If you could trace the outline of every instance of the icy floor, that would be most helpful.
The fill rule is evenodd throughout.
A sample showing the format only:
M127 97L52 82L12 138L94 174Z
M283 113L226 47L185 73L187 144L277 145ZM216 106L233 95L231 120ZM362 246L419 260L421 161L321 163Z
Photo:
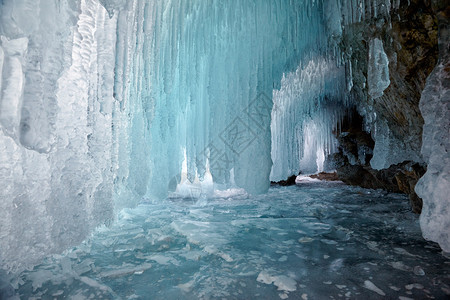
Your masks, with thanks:
M417 217L409 212L406 196L345 186L337 183L305 183L291 187L273 187L267 195L250 197L245 194L226 192L211 199L198 201L191 199L172 198L161 204L147 204L122 212L117 222L112 227L99 229L89 241L61 256L52 257L32 271L23 273L13 282L21 299L281 299L379 299L385 297L391 299L448 299L450 295L450 259L446 258L435 244L424 241L421 237Z

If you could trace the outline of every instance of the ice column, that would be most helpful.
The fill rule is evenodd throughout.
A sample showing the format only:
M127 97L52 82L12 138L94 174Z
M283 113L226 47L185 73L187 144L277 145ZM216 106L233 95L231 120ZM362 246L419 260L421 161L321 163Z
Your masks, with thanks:
M0 267L10 270L20 270L36 263L48 254L61 252L68 247L79 243L98 225L108 221L113 217L113 158L116 154L114 149L113 118L118 118L113 92L117 16L110 17L98 1L4 0L0 6L0 197Z
M449 195L450 179L450 104L450 75L443 61L442 61L434 70L427 80L427 84L422 94L420 102L420 107L425 121L423 135L422 153L428 164L426 173L419 181L415 189L417 193L423 200L423 206L420 218L420 223L423 234L425 238L439 243L444 251L450 252L450 199Z
M427 164L427 171L417 184L415 189L417 193L423 200L423 207L420 219L420 223L423 235L427 239L437 242L445 252L450 252L450 199L449 195L450 179L450 74L450 55L448 50L450 46L450 23L443 13L438 15L439 29L439 59L438 63L428 79L420 100L420 107L425 123L423 129L423 142L421 152Z
M369 46L368 78L368 92L370 96L374 99L381 97L383 95L383 91L390 85L389 74L389 61L383 47L383 43L380 39L376 38L370 41Z

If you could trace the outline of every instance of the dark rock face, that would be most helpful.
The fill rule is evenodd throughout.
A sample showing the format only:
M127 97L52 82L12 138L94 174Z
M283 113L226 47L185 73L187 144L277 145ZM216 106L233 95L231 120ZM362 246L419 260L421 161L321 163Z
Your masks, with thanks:
M409 195L412 210L417 213L421 213L422 201L414 191L415 185L425 172L426 168L420 153L422 145L422 134L424 121L418 105L428 77L438 61L438 16L435 2L427 0L400 1L398 6L393 6L390 11L362 21L344 26L341 45L349 60L353 79L352 95L356 100L356 109L365 119L361 122L347 122L337 134L341 151L329 159L336 169L339 179L348 184L371 188L381 188L391 192L402 192ZM390 83L381 96L369 94L368 82L369 76L370 44L374 39L381 40L388 60L389 79ZM448 3L440 6L448 7ZM350 116L355 114L351 111Z
M285 180L283 180L276 182L271 182L271 185L289 186L297 184L295 182L297 176L295 175L293 175L289 177Z
M351 164L365 165L369 165L370 160L373 155L373 151L374 143L369 133L362 131L360 132L344 132L339 135L338 141L344 154Z
M378 189L383 189L390 192L403 193L407 194L409 197L412 211L416 213L420 214L422 209L422 199L418 197L414 190L414 188L420 178L426 171L425 167L417 163L406 161L405 162L392 166L386 169L378 170L373 169L369 166L354 165L347 163L338 168L337 169L337 175L340 180L347 184L351 185L360 186L365 188Z
M383 189L391 192L404 193L409 195L412 210L416 213L420 213L422 208L422 200L417 195L414 190L415 185L420 178L426 171L425 167L418 163L407 161L393 165L388 168L377 170L372 168L369 162L373 153L374 142L369 133L363 130L363 120L354 110L349 112L348 117L344 119L341 129L342 132L338 135L339 147L339 152L334 154L328 158L330 166L336 169L337 178L347 184L374 189Z
M411 205L413 212L420 214L422 210L423 202L421 198L417 195L415 191L415 187L419 179L424 175L426 171L426 167L422 165L418 164L412 164L406 168L402 171L398 172L395 176L399 189L404 193L409 195Z
M392 61L390 65L390 76L391 84L387 89L384 96L376 102L376 105L386 118L393 133L401 138L412 136L420 137L415 144L420 150L423 121L418 105L420 100L421 93L425 86L426 80L436 64L438 58L437 19L431 7L430 1L420 0L414 0L402 6L396 11L392 12L392 28L389 35L393 37L392 50L396 53L391 53Z
M363 129L364 125L364 120L355 109L353 109L348 111L339 127L338 125L339 130L336 134L339 144L339 150L343 157L334 156L331 158L331 162L327 162L327 164L332 164L327 167L335 168L345 164L368 166L373 154L374 142L370 134Z
M332 173L325 172L321 172L317 174L310 175L311 178L320 179L318 180L333 181L338 181L340 180L336 172L330 172Z
M392 163L400 163L403 158L420 162L421 158L420 151L422 143L422 130L424 122L419 107L421 93L425 86L426 80L436 64L438 57L438 40L437 19L430 0L412 0L410 1L401 1L398 7L392 7L389 13L344 26L341 47L351 62L351 69L353 76L353 87L351 92L356 100L358 111L364 116L367 127L378 146L375 150L375 157L378 153L389 152L386 158L391 161L385 167ZM389 63L389 76L390 84L384 91L381 97L372 98L368 92L368 56L370 43L374 38L382 41Z

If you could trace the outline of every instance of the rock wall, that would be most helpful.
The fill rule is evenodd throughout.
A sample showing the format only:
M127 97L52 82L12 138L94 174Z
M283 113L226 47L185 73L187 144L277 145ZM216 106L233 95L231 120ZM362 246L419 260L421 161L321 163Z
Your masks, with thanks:
M405 192L409 194L414 212L419 212L423 198L423 209L421 217L421 227L425 238L438 242L445 251L450 251L450 222L449 201L450 171L449 144L450 129L449 56L449 30L450 8L448 1L411 0L405 1L380 1L365 9L365 18L344 24L339 46L348 62L348 72L352 80L350 86L357 110L364 117L365 131L369 132L375 143L369 165L357 159L357 153L351 156L353 145L347 144L350 137L341 136L341 157L335 157L343 181L369 187L383 187L388 190ZM426 165L428 170L416 186L416 182L423 174L425 170Z
M359 116L357 112L353 111L344 120L340 128L341 132L338 133L339 151L329 158L329 168L335 169L338 179L349 185L354 185L374 189L383 189L390 192L403 193L409 195L412 212L421 213L422 207L422 199L418 197L414 190L415 186L420 178L425 173L426 167L422 164L410 161L405 161L380 170L374 169L370 166L370 161L373 155L374 142L369 133L363 130L363 119Z
M377 13L372 12L372 16L361 21L344 26L340 47L344 50L344 54L349 61L353 82L352 92L359 112L364 116L366 127L375 141L374 153L370 165L375 169L382 169L407 160L418 162L422 161L420 153L421 146L423 121L419 107L420 95L425 86L426 79L433 69L436 63L438 55L437 38L437 20L429 1L423 0L401 1L391 7L387 7L391 3L380 1Z

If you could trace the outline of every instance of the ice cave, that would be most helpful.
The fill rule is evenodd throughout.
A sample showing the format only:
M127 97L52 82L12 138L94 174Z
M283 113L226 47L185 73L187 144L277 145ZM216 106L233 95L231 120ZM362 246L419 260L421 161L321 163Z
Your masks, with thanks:
M441 299L450 299L450 6L448 0L1 0L0 13L0 299Z

